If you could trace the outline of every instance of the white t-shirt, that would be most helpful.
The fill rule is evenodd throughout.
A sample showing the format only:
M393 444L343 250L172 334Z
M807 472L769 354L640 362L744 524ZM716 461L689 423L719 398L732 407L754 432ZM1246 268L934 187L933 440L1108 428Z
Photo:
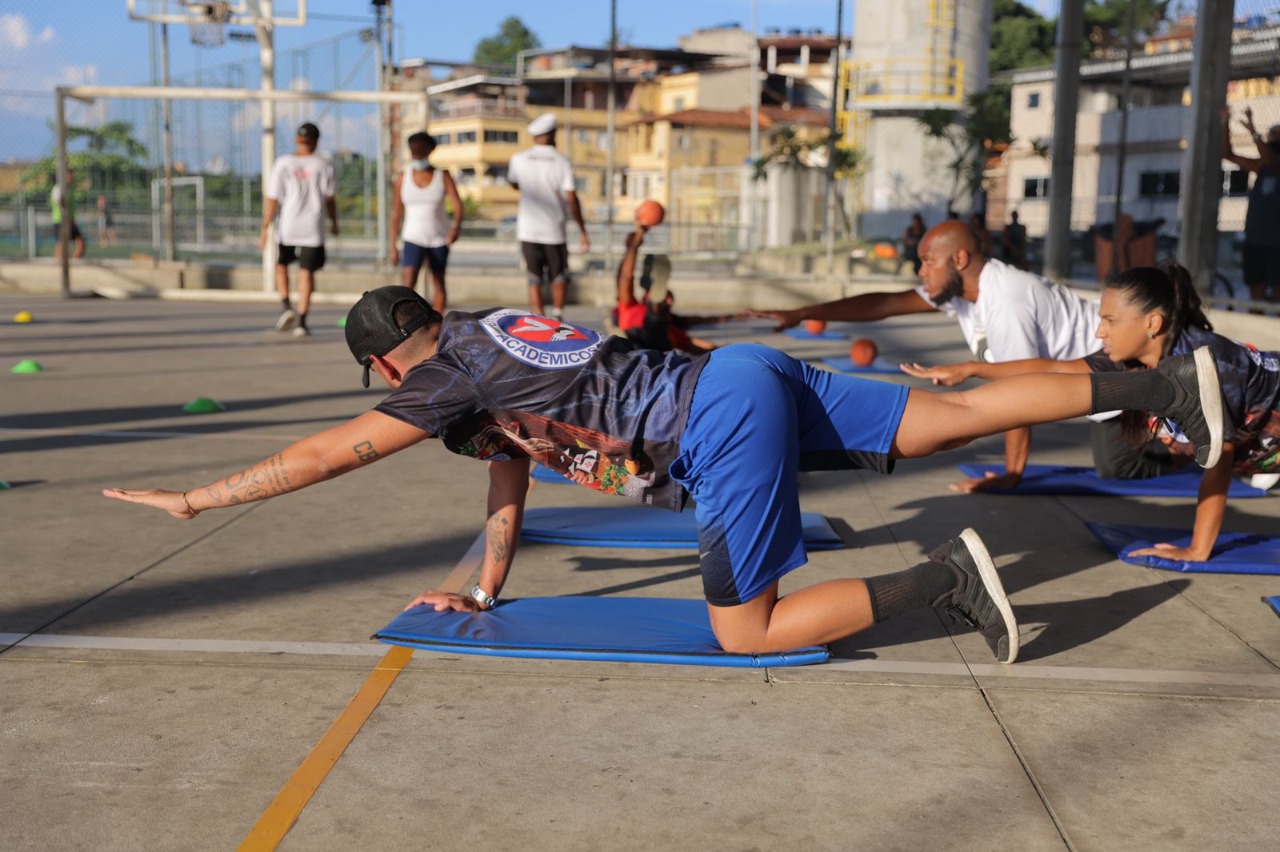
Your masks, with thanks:
M266 190L266 197L280 202L277 242L282 245L305 247L316 247L324 245L325 200L335 195L335 177L332 162L319 156L290 154L279 157L272 166Z
M1101 342L1094 336L1099 324L1099 302L1080 298L1062 285L990 258L979 275L979 301L972 302L956 297L936 307L957 320L969 346L978 359L994 363L1026 359L1075 360L1101 349ZM916 291L933 305L921 286Z
M517 215L516 237L519 241L551 245L557 245L566 243L565 227L567 216L567 204L565 193L575 190L573 167L569 159L550 145L536 145L513 155L508 168L508 180L518 185L520 194Z

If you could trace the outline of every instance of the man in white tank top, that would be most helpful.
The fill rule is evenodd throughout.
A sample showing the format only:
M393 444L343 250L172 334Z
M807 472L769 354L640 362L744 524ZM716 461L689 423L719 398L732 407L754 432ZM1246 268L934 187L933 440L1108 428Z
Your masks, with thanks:
M517 235L526 265L530 305L535 314L544 314L543 285L549 282L553 302L551 316L562 319L569 275L565 228L567 216L571 215L581 231L580 249L585 255L591 247L576 191L572 164L566 156L555 149L556 119L554 114L546 113L531 121L527 128L535 144L513 156L508 166L508 183L520 193L517 215Z
M447 300L445 274L450 247L458 238L464 215L462 202L452 175L446 170L438 170L429 164L428 158L436 146L435 139L425 132L416 132L407 141L412 160L409 169L395 178L390 233L390 256L392 263L401 263L403 285L415 289L423 264L428 267L434 287L432 306L439 313L444 314ZM446 197L452 208L452 226L444 206ZM397 250L397 237L403 237L403 251Z
M274 162L264 188L265 201L259 244L260 250L265 250L271 224L278 214L276 284L282 302L283 312L275 325L278 331L291 331L297 337L310 336L307 321L316 272L325 265L324 220L327 212L333 236L339 233L335 198L336 182L332 162L315 154L320 133L316 125L308 122L297 128L295 153L280 157ZM299 299L296 313L290 303L288 266L296 260L299 264Z

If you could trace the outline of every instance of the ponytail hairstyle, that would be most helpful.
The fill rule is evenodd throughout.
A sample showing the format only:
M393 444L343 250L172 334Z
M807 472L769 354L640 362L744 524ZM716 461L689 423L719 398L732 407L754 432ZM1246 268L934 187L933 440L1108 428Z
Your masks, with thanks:
M1200 296L1195 288L1188 270L1172 261L1167 261L1156 267L1137 267L1114 273L1106 281L1103 287L1121 292L1144 313L1157 311L1165 318L1166 335L1161 354L1162 358L1168 355L1189 327L1212 332L1212 326L1204 313Z
M1166 326L1160 359L1167 357L1188 327L1212 332L1212 326L1204 313L1200 296L1195 288L1188 270L1173 261L1166 261L1157 267L1136 267L1109 275L1103 288L1115 290L1127 296L1130 302L1145 314L1156 310L1163 316ZM1122 433L1139 447L1150 439L1146 424L1146 415L1141 412L1125 411L1121 418Z

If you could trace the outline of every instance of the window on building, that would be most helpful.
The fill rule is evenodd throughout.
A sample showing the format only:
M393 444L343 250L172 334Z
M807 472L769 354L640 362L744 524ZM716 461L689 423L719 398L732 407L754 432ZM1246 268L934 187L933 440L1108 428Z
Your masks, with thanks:
M484 141L487 143L505 143L514 144L518 143L518 131L484 130Z
M577 141L583 143L589 143L591 140L591 132L589 129L581 128L576 131Z
M1222 191L1224 196L1243 196L1249 193L1249 172L1238 168L1225 171L1223 177Z
M677 97L673 100L672 109L673 112L679 112L684 110L686 101L684 97Z
M1030 92L1027 97L1027 109L1038 109L1040 105L1040 100L1041 92Z
M458 144L476 143L477 139L477 131L461 131L456 134L456 140Z
M1046 177L1038 177L1024 179L1024 199L1048 198L1049 193L1049 188L1050 178Z
M434 137L438 146L451 144L451 134L447 133L434 135Z
M475 186L477 183L477 176L475 168L462 168L458 173L456 177L456 183L460 186Z
M575 177L574 182L575 192L580 195L584 195L588 192L589 182L586 177Z
M686 151L691 150L692 146L692 134L688 132L681 132L678 136L678 144L680 149Z
M1141 172L1139 183L1139 196L1144 197L1177 197L1180 190L1180 172L1176 171Z

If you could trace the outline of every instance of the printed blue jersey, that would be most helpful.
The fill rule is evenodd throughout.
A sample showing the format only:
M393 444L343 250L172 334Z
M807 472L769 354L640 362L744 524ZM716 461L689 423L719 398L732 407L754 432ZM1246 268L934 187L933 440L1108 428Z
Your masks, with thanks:
M707 358L643 349L630 341L518 309L492 309L476 313L452 312L444 317L436 355L409 370L401 386L374 409L442 439L450 451L485 461L527 457L587 487L679 511L689 496L667 471L677 457L696 382Z

